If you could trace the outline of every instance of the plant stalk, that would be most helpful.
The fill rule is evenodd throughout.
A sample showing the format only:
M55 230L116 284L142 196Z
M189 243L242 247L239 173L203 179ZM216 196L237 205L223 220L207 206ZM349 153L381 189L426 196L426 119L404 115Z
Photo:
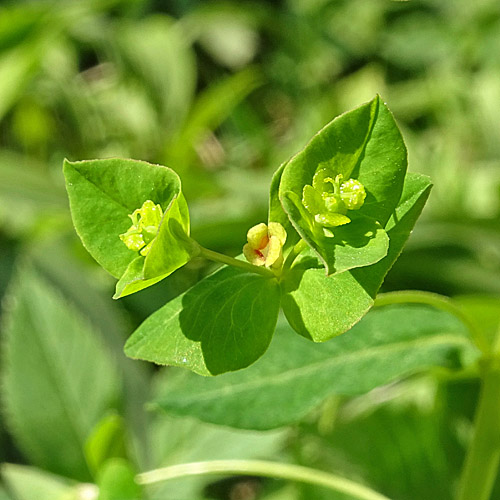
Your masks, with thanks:
M464 313L462 309L449 298L435 293L420 291L401 291L379 294L376 299L374 305L377 307L394 304L411 303L426 304L450 313L456 317L467 327L476 346L480 349L482 353L488 356L491 349L481 330L472 322L468 315Z
M291 267L293 263L298 256L303 250L307 248L307 244L302 238L291 250L286 259L282 269L282 274L286 274Z
M378 493L365 486L343 478L321 471L301 466L290 464L256 460L216 460L212 461L188 463L170 466L146 472L136 476L136 481L140 484L152 484L163 481L186 476L196 475L225 474L246 475L276 478L297 481L325 487L334 491L346 494L357 500L390 500L385 496Z
M476 413L472 441L469 447L459 484L457 500L489 500L497 474L500 461L500 359L484 359L482 378L482 385L478 407Z
M198 247L199 252L197 255L213 261L236 267L248 272L256 273L268 278L276 278L276 275L272 271L265 267L260 267L244 261L240 260L234 258L208 249L201 246Z
M427 304L446 311L454 315L466 325L474 341L483 354L481 361L481 377L482 383L478 406L476 412L472 440L468 449L459 484L457 500L489 500L498 471L500 460L500 330L493 345L493 352L482 332L463 310L450 299L437 294L417 291L403 291L382 294L376 298L375 306L381 306L399 303L418 303Z

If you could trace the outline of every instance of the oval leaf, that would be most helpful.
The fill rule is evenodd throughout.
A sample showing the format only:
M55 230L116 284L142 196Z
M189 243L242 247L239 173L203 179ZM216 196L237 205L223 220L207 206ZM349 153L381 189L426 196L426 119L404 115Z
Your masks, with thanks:
M83 451L88 434L103 414L117 402L120 390L118 373L113 359L86 320L34 271L25 270L18 278L10 296L12 307L6 311L5 346L2 375L3 399L8 425L21 450L35 464L49 471L88 481L90 475Z
M204 421L246 429L271 429L298 421L330 395L356 395L368 392L378 386L435 366L456 367L462 357L471 363L478 353L468 337L465 327L452 315L425 306L388 306L371 312L347 334L329 343L319 346L292 334L286 324L281 322L267 354L253 366L242 372L227 374L210 381L190 374L172 380L156 403L160 408L177 415L192 415Z
M292 327L300 334L317 342L322 342L345 332L361 319L371 306L385 276L399 255L427 199L431 185L427 177L416 174L408 174L400 203L386 227L390 241L387 256L377 263L368 267L363 267L327 277L323 269L309 259L305 259L293 268L282 284L283 289L282 306L286 316Z
M401 195L407 164L405 145L392 115L378 95L374 100L356 109L338 117L316 134L307 146L287 163L283 171L279 192L279 196L284 209L298 233L317 253L323 262L329 275L349 269L337 265L337 252L349 251L351 246L349 240L345 235L350 229L348 224L340 231L338 227L332 228L333 238L318 237L317 225L312 227L312 217L307 211L303 210L301 198L304 186L312 185L314 175L320 168L328 168L334 176L341 174L345 180L352 178L358 179L363 185L367 194L365 202L359 210L347 212L349 217L354 214L368 217L376 220L383 229L395 209ZM361 259L357 267L364 266L378 261L385 255L378 255L366 265L367 256L359 253L359 249L354 244L352 261L356 261L355 252ZM336 233L343 233L343 238L335 239Z
M214 375L243 368L255 362L266 350L271 340L276 324L280 303L280 289L276 280L264 278L255 274L243 272L237 269L225 267L206 278L150 316L130 337L125 346L125 353L131 357L168 365L182 366L203 375Z
M285 253L287 249L293 247L301 238L292 225L288 216L284 210L279 198L279 188L282 176L286 163L283 163L274 173L271 181L269 197L269 207L268 222L277 222L281 224L287 233L287 238L283 248L284 248Z
M137 257L137 253L127 248L120 239L119 235L126 232L132 223L129 216L148 199L161 205L162 209L166 210L174 198L179 194L181 187L180 179L174 171L169 168L140 161L114 158L110 159L70 162L66 159L63 167L74 225L85 247L101 266L117 278L121 277L132 260Z
M181 192L181 182L176 173L169 168L140 161L120 159L106 159L75 162L64 161L64 171L74 225L84 245L101 266L114 276L120 278L115 295L116 298L138 291L159 281L189 261L191 257L190 249L172 233L172 225L174 221L185 235L189 235L189 215L186 202ZM131 215L148 200L160 205L164 213L157 234L146 257L128 248L119 237L131 228Z

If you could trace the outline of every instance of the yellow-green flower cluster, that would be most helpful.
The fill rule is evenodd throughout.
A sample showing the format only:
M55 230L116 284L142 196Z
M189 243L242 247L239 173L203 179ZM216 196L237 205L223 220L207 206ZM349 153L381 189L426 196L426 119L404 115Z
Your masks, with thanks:
M124 244L131 250L139 252L143 257L147 255L158 233L159 226L163 216L163 211L160 205L150 200L146 200L141 207L128 216L132 219L132 225L125 233L118 235Z
M302 203L309 213L313 216L316 223L324 227L334 227L347 224L352 220L346 215L348 210L357 210L362 207L366 196L365 188L358 180L352 179L342 182L343 176L340 174L333 179L328 169L322 168L316 172L313 178L312 185L306 185L303 190Z

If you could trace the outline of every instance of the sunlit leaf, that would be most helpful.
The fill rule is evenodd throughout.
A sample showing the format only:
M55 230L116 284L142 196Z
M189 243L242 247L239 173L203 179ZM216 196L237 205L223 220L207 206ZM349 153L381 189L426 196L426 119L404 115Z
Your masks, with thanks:
M458 367L461 359L469 363L478 355L464 327L457 319L445 313L422 306L389 306L370 313L348 333L325 344L318 345L294 335L285 324L281 323L269 350L264 357L251 367L238 373L223 375L214 379L206 379L187 373L167 386L156 402L163 409L176 415L191 415L205 421L242 428L268 429L296 422L327 397L334 394L349 395L363 394L376 387L402 377L437 366Z
M350 269L338 261L337 253L353 253L351 268L369 265L383 258L387 249L379 245L378 252L370 254L370 239L376 239L377 232L366 238L367 233L359 234L352 224L331 228L331 234L325 234L302 204L302 194L305 186L312 185L314 175L318 170L327 169L333 178L340 175L346 181L352 178L361 182L366 191L366 200L359 210L349 211L348 215L365 216L378 222L382 231L399 201L403 186L407 163L405 146L398 128L390 112L378 95L374 100L338 117L316 134L306 147L289 161L284 168L279 189L279 196L285 210L298 233L313 248L324 263L329 275ZM360 236L365 236L365 241L360 240Z
M181 192L180 179L174 171L166 167L133 160L109 159L77 162L72 163L66 160L64 164L64 171L74 225L84 245L91 254L108 272L120 279L115 297L119 297L137 291L162 279L186 263L191 257L189 250L172 232L172 224L174 220L184 233L189 233L189 216L186 204ZM127 246L120 237L130 230L132 214L141 209L147 200L160 205L164 213L158 231L147 256L141 255Z
M185 367L203 375L214 375L243 368L251 364L265 352L272 338L278 315L280 300L280 289L276 280L264 278L256 274L243 272L237 269L226 267L209 276L150 316L134 333L126 343L125 351L128 356L157 363Z
M282 306L286 316L292 327L300 334L317 342L325 341L346 331L364 315L372 305L377 292L381 285L386 274L399 255L424 205L430 190L430 182L426 177L413 174L408 174L405 184L405 188L399 204L386 227L389 238L389 249L386 257L376 264L348 271L327 277L315 259L306 255L291 271L282 284L283 289Z

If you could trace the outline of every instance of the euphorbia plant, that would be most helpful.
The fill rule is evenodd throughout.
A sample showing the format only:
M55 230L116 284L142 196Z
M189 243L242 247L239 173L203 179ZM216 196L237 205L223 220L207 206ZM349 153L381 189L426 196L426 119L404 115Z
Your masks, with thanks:
M125 351L128 356L166 365L181 366L201 375L217 375L245 368L257 361L269 347L281 309L292 328L303 337L315 342L325 342L350 330L372 307L385 276L399 255L428 197L432 183L426 176L407 172L407 155L405 145L392 115L378 95L371 101L335 119L316 134L305 148L277 169L271 181L268 220L249 229L239 257L235 258L202 247L190 234L189 213L179 176L170 168L134 160L109 159L74 162L65 161L64 169L74 225L84 245L101 266L117 278L115 299L135 293L160 281L193 259L202 257L222 263L222 267L164 306L145 320L126 342ZM449 301L432 295L409 293L401 295L388 295L379 303L428 302L464 317ZM365 390L408 373L413 365L426 366L427 350L421 349L420 359L397 364L364 386ZM481 474L477 455L484 457L474 444L461 487L461 500L472 498L469 484L476 484ZM291 421L329 392L321 392L296 404L289 417L276 418L276 426ZM229 423L202 405L196 411L209 421ZM254 428L273 427L251 418L232 425ZM487 460L490 482L498 456L494 454ZM251 471L243 468L237 470L259 474L270 465L257 464ZM355 343L356 328L341 340L344 344ZM378 493L361 491L356 498L382 498ZM470 327L480 348L488 352L475 327ZM276 475L299 477L303 471L285 472L274 469ZM219 465L210 471L235 471L238 467ZM356 487L344 489L332 479L330 487L353 493ZM344 394L355 394L356 390L344 383ZM490 483L477 498L487 499ZM145 475L142 482L156 481L156 476ZM377 337L365 338L363 342L377 342ZM159 480L171 476L159 473Z
M214 375L247 367L263 355L270 343L281 306L294 331L316 342L322 342L343 333L353 326L371 307L385 275L394 262L420 213L430 190L430 179L417 174L407 174L406 147L391 114L380 98L376 99L335 119L316 135L306 147L276 171L271 183L268 221L249 229L247 242L243 247L243 256L235 259L204 248L191 238L188 210L178 175L169 168L133 160L111 159L64 163L64 169L75 227L87 249L102 266L118 279L115 298L135 293L163 279L192 259L200 256L227 264L149 317L130 338L125 348L127 355L162 364L184 366L202 375Z

